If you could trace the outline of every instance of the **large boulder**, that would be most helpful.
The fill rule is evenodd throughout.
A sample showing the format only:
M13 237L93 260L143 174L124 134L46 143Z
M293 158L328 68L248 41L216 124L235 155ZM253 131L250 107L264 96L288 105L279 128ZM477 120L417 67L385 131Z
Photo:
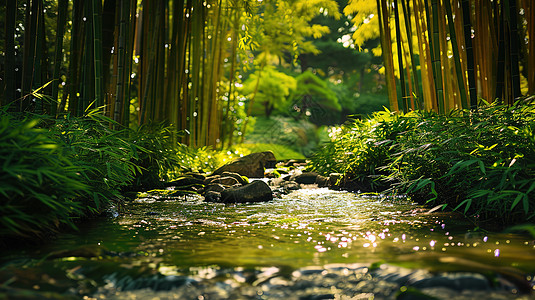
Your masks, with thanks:
M265 182L260 180L257 180L250 183L240 187L226 189L221 192L221 197L220 201L226 203L235 203L258 202L264 202L269 201L273 199L273 194L271 189Z
M265 152L253 153L249 155L241 157L219 168L213 172L213 175L220 175L224 172L228 172L237 173L243 176L251 178L260 178L264 177L264 168L268 167L274 167L276 163L276 159L272 151L267 151Z

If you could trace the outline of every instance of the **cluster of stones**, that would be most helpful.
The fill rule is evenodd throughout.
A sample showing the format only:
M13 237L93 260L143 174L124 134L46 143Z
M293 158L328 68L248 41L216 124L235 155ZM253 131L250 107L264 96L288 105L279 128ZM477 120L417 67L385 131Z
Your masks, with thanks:
M273 200L273 194L271 189L264 181L255 179L264 177L264 171L266 167L270 167L276 165L276 158L272 152L268 151L266 152L254 153L237 159L219 168L204 180L204 189L201 191L206 201L216 202L231 203L262 202Z
M313 172L304 172L300 171L307 165L305 160L292 160L278 164L274 154L270 151L251 154L239 158L217 169L208 176L196 173L186 173L184 177L166 184L167 187L173 186L181 190L188 190L203 195L206 201L212 202L233 203L262 202L269 201L284 194L306 187L327 187L331 189L343 189L365 191L370 190L357 181L344 182L342 174L334 173L327 177Z

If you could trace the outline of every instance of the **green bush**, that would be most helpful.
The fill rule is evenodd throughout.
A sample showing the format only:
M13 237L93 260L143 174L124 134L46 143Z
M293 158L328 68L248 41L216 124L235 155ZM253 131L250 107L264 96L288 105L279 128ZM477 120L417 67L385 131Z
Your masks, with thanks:
M120 189L132 183L136 173L142 171L133 161L139 151L135 144L127 141L127 130L110 130L111 121L95 111L90 111L85 117L54 119L43 116L22 115L14 116L2 111L0 117L0 157L2 162L2 171L0 175L1 212L0 219L0 237L40 237L65 225L74 227L76 219L99 213L109 204L121 198Z
M435 204L444 204L467 214L478 215L481 220L500 222L504 224L532 220L535 215L535 139L533 132L535 128L535 106L525 101L510 107L501 105L488 105L474 111L456 110L445 116L429 112L415 112L395 115L387 111L374 114L370 119L353 121L345 126L331 130L332 141L313 157L311 167L321 173L343 173L346 181L367 177L396 183L390 191L410 194L414 199Z
M54 230L62 224L74 225L72 218L82 215L85 209L77 199L81 197L88 197L91 189L84 177L86 169L75 165L58 142L52 139L47 131L36 127L40 121L33 119L26 119L18 120L2 112L0 123L0 159L2 163L2 170L0 174L0 236L41 236L46 230Z
M421 115L417 124L410 130L399 134L388 167L392 175L401 181L400 190L418 195L434 194L430 201L446 204L470 214L479 215L482 219L499 221L504 224L531 220L535 215L535 138L533 134L535 127L535 110L533 104L519 104L510 107L499 105L490 105L474 111L456 111L447 116L429 115Z
M155 123L143 125L129 132L129 142L136 146L132 148L136 153L133 160L141 169L136 172L136 177L134 183L135 186L156 187L161 183L161 180L168 181L174 179L175 175L185 172L186 164L182 162L183 153L180 153L176 140L184 134L181 132L176 132L173 127L167 126L163 123Z
M245 136L244 144L272 144L281 145L305 156L311 155L316 149L319 143L318 132L315 125L305 120L296 120L292 118L277 116L273 116L269 118L261 117L257 117L253 132Z
M64 153L82 172L84 182L90 186L90 201L86 207L92 212L100 212L102 204L121 197L120 189L131 184L135 178L135 174L141 172L141 168L134 162L141 149L133 142L129 142L128 129L114 130L110 128L114 122L101 114L98 110L88 111L85 117L77 118L67 117L56 120L48 120L52 125L48 127L49 133L63 149Z
M380 128L385 124L389 124L397 118L392 112L386 111L373 113L373 118L362 120L353 120L346 124L340 127L332 127L329 131L330 142L326 144L317 152L311 158L310 168L324 175L328 175L331 173L342 173L347 180L360 179L366 177L375 175L379 171L379 167L383 166L388 157L388 152L391 142L388 136L392 135L387 128Z
M306 158L300 153L296 152L288 147L283 145L262 143L255 144L241 144L234 147L240 150L240 152L249 154L252 153L257 152L272 151L274 154L277 160L302 159Z

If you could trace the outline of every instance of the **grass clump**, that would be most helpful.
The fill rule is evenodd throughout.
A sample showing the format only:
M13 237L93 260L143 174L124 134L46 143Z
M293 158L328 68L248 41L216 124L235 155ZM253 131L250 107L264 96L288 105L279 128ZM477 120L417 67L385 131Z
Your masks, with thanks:
M443 204L466 214L479 216L480 220L503 225L533 220L535 212L535 106L528 99L509 107L497 104L487 105L476 110L456 110L447 115L440 115L430 112L412 112L405 114L394 114L387 111L377 113L367 120L356 120L342 127L331 131L332 140L312 159L312 168L322 173L343 173L345 180L368 179L383 184L390 183L390 191L410 194L414 199L431 204Z

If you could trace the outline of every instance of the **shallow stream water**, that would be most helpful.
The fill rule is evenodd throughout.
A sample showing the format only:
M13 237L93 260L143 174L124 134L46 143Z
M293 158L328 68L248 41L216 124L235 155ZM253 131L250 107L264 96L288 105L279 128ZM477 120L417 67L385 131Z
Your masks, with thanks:
M432 299L426 297L468 299L483 297L490 299L532 299L535 269L535 246L532 238L513 234L470 232L474 225L456 213L430 212L402 197L396 198L361 196L348 192L314 188L307 188L296 191L267 203L229 205L203 202L202 197L170 197L154 194L143 195L127 205L124 212L114 217L95 220L82 225L79 232L61 235L44 247L23 252L4 251L0 273L0 280L8 294L16 295L22 290L34 291L36 295L48 295L52 298L94 299Z

